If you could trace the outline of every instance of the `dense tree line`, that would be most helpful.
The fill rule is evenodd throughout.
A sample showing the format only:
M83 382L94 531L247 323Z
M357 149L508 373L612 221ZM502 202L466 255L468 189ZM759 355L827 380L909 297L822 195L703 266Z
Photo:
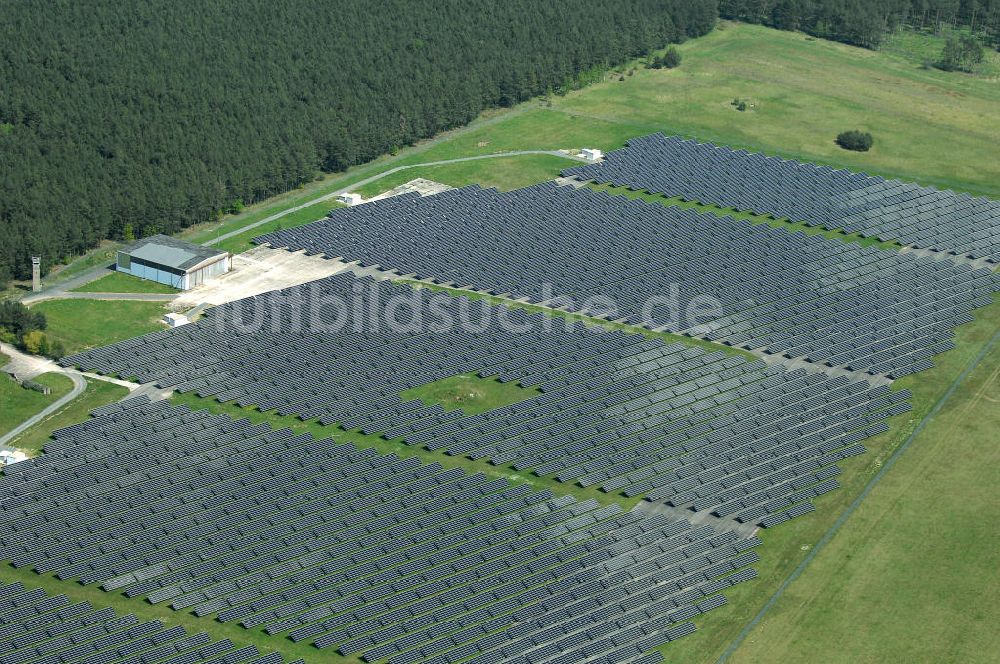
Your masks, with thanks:
M436 0L337 0L136 0L126 3L111 0L34 2L15 0L8 4L0 28L0 282L30 276L30 254L41 254L46 270L53 262L95 246L101 239L168 233L297 186L322 171L337 171L471 120L485 107L510 105L542 93L572 85L580 76L712 29L717 15L717 0L545 0Z
M719 0L719 12L722 17L762 24L781 29L798 30L821 37L869 48L877 48L888 33L901 25L908 25L918 29L932 28L939 29L945 25L967 28L993 47L1000 47L1000 0Z

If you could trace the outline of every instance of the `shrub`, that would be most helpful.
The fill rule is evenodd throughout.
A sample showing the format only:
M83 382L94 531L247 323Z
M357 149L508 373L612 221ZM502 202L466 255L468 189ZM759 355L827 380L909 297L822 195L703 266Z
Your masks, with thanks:
M857 130L851 130L840 133L836 139L836 143L843 149L862 152L867 151L873 146L873 138L870 133Z
M666 51L663 57L663 66L669 69L677 68L681 63L681 56L678 50L674 46L670 46Z
M681 61L681 55L674 46L668 47L663 56L658 56L652 57L647 61L646 68L657 69L667 68L671 69L680 65Z
M26 352L33 354L40 354L43 350L48 351L49 347L45 334L39 330L33 330L24 334L21 339L21 345Z
M48 356L52 359L57 360L66 355L66 351L63 342L57 339L50 340Z

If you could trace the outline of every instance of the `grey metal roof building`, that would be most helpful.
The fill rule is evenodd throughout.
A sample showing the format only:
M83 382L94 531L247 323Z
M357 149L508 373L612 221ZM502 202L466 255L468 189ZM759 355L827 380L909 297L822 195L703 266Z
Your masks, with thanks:
M231 268L231 253L187 242L163 235L154 235L140 240L131 246L119 251L117 257L117 271L169 285L182 290L187 290L203 283L206 279L227 273Z

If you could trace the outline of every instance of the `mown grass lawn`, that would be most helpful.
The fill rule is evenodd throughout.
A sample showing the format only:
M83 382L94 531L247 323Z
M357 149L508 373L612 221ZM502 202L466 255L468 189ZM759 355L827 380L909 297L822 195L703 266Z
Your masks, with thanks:
M11 441L11 445L16 448L38 452L49 439L53 431L86 420L90 411L94 409L120 399L128 394L128 388L101 380L88 379L86 388L83 393Z
M26 420L56 401L71 390L73 385L71 379L61 373L46 373L31 379L35 382L48 386L51 391L48 395L20 386L5 374L0 374L0 434L5 434ZM8 360L4 355L0 360L0 366L6 364Z
M179 293L179 290L168 285L119 272L115 272L73 289L74 292L107 293L169 294Z
M215 248L233 253L241 253L253 247L252 239L257 236L314 222L325 217L330 210L344 206L333 201L323 201L284 216L213 245Z
M734 655L732 663L823 661L828 663L881 662L937 663L942 662L996 662L1000 646L1000 527L1000 504L996 492L1000 476L1000 348L996 346L887 474L800 578L796 580Z
M571 123L575 116L613 121L774 154L932 184L1000 196L1000 160L995 157L1000 135L1000 82L988 77L923 69L906 58L756 26L722 22L718 30L680 46L684 63L675 70L640 70L620 83L616 78L554 100L552 112ZM840 131L857 128L873 132L875 147L868 153L846 152L833 141ZM731 103L736 97L753 103L750 110L739 113Z
M475 374L462 374L449 377L407 390L400 394L404 401L418 399L428 405L440 403L446 411L460 409L468 415L473 415L510 405L539 395L538 389L520 387L516 382L501 383L495 378L482 378Z
M33 310L44 313L47 321L46 335L62 342L68 355L90 348L105 345L165 328L160 321L166 310L162 303L124 300L100 300L64 299L42 301L32 306Z
M638 70L620 82L617 75L584 90L494 114L471 129L326 178L230 218L192 231L190 237L208 239L393 166L519 149L616 148L633 136L659 131L945 187L1000 196L1000 84L993 78L922 69L910 54L935 47L904 43L879 53L755 26L723 23L718 31L680 46L684 61L678 70ZM996 350L915 443L733 657L738 662L841 661L992 661L1000 643L1000 593L997 586L997 463L998 363ZM958 348L935 358L936 368L896 382L914 392L914 412L892 418L889 432L865 442L869 454L842 462L841 489L817 499L817 511L761 534L759 579L728 591L729 604L697 619L699 632L663 648L668 661L711 663L719 656L915 427L1000 325L1000 304L994 303L957 331ZM175 397L175 401L355 443L552 490L611 503L613 496L360 434L187 395ZM312 662L333 659L307 646L216 623L46 578L44 585L91 601L204 629L241 643L251 641ZM116 317L95 302L80 303L79 310L57 313L55 331L93 346L140 334L129 320L149 324L153 314ZM500 172L524 161L497 159L445 167L434 176L413 168L378 183L378 192L415 177L461 182L525 176ZM876 144L869 153L846 153L832 142L837 132L854 128L872 131ZM234 239L233 247L249 247L248 238L271 229L266 226ZM0 578L34 579L32 572L3 569ZM750 101L751 109L741 114L729 103L736 97ZM290 215L274 224L295 225L301 217Z

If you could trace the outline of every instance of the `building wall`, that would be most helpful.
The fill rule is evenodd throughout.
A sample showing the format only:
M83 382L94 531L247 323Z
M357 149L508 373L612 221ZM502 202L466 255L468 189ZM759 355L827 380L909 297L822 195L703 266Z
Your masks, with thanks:
M123 254L119 251L117 266L118 271L145 279L168 285L183 290L187 290L187 282L186 275L173 274L165 269L161 269L151 265L142 264L137 261L130 258L126 261L122 261Z
M188 287L192 288L203 283L207 280L224 274L228 272L230 268L230 261L228 256L222 256L220 260L204 267L189 274L189 283Z
M140 262L119 252L117 264L117 271L171 286L181 290L187 290L201 284L206 280L227 273L231 264L228 256L221 256L219 260L191 273L185 274L176 274L166 268Z

